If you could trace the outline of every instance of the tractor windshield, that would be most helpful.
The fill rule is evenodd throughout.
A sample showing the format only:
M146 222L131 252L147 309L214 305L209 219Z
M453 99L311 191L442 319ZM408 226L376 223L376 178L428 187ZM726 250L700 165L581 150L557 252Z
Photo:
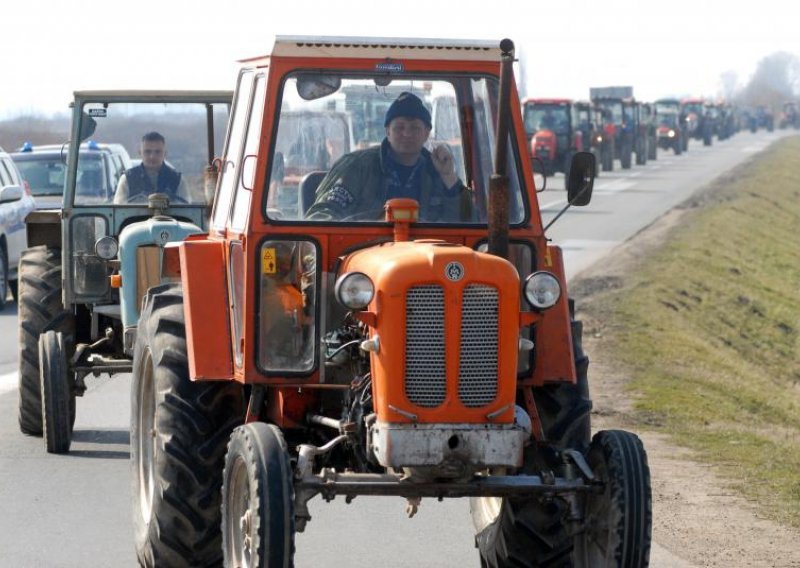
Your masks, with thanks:
M118 205L141 206L147 204L149 195L156 192L165 194L169 197L171 205L203 205L209 202L211 194L204 181L204 171L214 157L208 153L210 148L221 148L228 116L228 103L156 102L104 102L84 102L78 132L86 132L89 136L83 140L74 179L74 191L70 192L76 206ZM212 119L218 129L208 129ZM213 134L215 140L208 141Z
M624 122L623 109L623 105L621 101L617 100L602 100L602 99L597 102L600 107L609 111L611 120L615 124L620 125Z
M496 79L483 77L404 76L400 79L352 75L295 73L284 81L265 207L266 216L274 220L330 223L382 222L384 202L394 197L408 197L418 200L420 223L485 224L489 180L492 173L495 141L494 127L498 86ZM511 149L508 166L511 224L521 223L526 216L517 155Z
M549 130L559 133L566 133L569 129L569 115L568 106L559 104L529 103L525 105L524 114L524 120L526 132L534 133L540 130Z
M678 125L678 114L673 110L663 110L658 114L659 124L662 126L672 128L676 128Z

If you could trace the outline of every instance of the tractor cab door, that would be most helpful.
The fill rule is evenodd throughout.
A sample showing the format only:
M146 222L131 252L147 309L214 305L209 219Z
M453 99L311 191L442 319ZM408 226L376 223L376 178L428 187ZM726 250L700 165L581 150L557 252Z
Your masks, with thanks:
M234 366L241 370L244 363L245 332L246 322L245 316L246 268L247 264L245 246L248 217L255 181L255 167L259 144L266 89L266 76L264 72L246 68L240 73L233 107L215 204L212 216L212 232L225 237L221 242L225 249L220 257L227 259L227 280L229 296L232 349Z

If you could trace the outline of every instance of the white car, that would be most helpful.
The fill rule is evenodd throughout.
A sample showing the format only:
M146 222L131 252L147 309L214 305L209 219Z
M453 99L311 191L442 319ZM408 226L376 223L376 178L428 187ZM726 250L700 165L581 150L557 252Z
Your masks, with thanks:
M62 205L64 186L67 166L66 159L68 149L66 144L34 145L26 142L21 148L10 154L35 199L37 209L60 209ZM78 170L78 192L89 200L93 198L103 201L111 199L119 179L124 172L132 166L128 151L119 143L99 143L92 141L81 144L81 160Z
M7 153L0 147L0 310L6 306L9 288L15 301L17 297L17 267L22 251L27 248L27 237L25 219L28 214L35 209L35 201L12 159Z

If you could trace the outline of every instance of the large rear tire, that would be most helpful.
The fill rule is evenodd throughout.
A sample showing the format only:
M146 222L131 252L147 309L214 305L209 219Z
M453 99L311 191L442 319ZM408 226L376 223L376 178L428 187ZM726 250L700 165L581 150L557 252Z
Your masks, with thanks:
M43 431L46 452L58 454L67 453L70 447L76 411L75 392L71 383L66 351L62 333L49 330L41 335L39 341L39 349Z
M563 499L548 497L534 497L525 499L471 498L472 521L476 529L476 540L483 568L555 567L571 566L574 540L569 534L564 523L569 507ZM589 360L582 348L582 321L572 320L573 349L577 375L576 385L565 383L534 389L534 395L545 439L554 450L573 449L583 452L588 451L591 435L590 414L592 406L588 384L588 370ZM533 454L524 467L528 473L536 473L556 466L552 462L548 463L549 453L542 450L541 455Z
M635 163L638 165L645 165L647 161L647 156L646 141L641 137L636 141L635 158Z
M224 566L245 566L253 568L288 568L293 566L294 546L294 495L292 470L285 440L277 427L261 422L254 422L237 428L231 436L225 461L222 496L222 522Z
M613 171L614 163L613 149L609 143L605 143L601 148L601 157L602 167L603 171Z
M628 140L622 142L620 153L620 163L622 169L630 169L632 164L632 153L633 155L632 141Z
M152 288L146 297L140 318L134 352L131 413L132 491L135 545L140 564L147 567L216 566L222 564L221 511L221 486L226 444L233 429L243 421L244 401L241 386L232 382L192 382L189 377L182 292L178 283Z
M33 435L42 436L42 410L39 359L39 336L46 331L52 330L62 333L64 345L67 346L67 358L71 356L71 347L74 343L75 321L73 314L64 308L62 297L62 282L61 249L52 247L38 246L23 251L19 266L19 377L19 423L22 433Z
M652 501L649 470L646 453L640 439L635 435L626 431L611 430L598 432L593 438L587 460L595 475L604 485L603 493L589 493L586 498L585 517L586 531L575 539L575 566L589 568L599 567L634 568L648 566L651 543L652 513Z
M568 513L565 502L556 498L537 497L516 499L508 498L487 498L471 499L471 511L473 523L478 530L476 537L476 545L479 550L482 568L510 568L571 567L571 553L573 544L566 532L562 519Z

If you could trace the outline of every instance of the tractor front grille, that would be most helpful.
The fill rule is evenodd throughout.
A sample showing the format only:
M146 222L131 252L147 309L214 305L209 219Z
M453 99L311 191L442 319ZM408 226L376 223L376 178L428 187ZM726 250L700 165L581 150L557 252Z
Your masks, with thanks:
M434 284L409 288L406 298L405 392L408 400L419 407L436 408L444 402L447 391L445 331L445 296L443 288ZM499 309L499 295L497 289L490 286L472 284L463 289L459 354L458 396L465 407L475 408L485 406L495 399L497 390Z
M468 407L481 407L490 403L495 399L497 390L498 348L498 319L499 301L497 289L486 285L469 285L464 291L462 303L459 378L458 392L462 403Z
M406 350L405 354L406 370L405 385L406 395L411 402L418 406L429 408L437 407L444 401L446 393L445 348L445 324L444 291L440 286L426 285L408 289L406 300Z

